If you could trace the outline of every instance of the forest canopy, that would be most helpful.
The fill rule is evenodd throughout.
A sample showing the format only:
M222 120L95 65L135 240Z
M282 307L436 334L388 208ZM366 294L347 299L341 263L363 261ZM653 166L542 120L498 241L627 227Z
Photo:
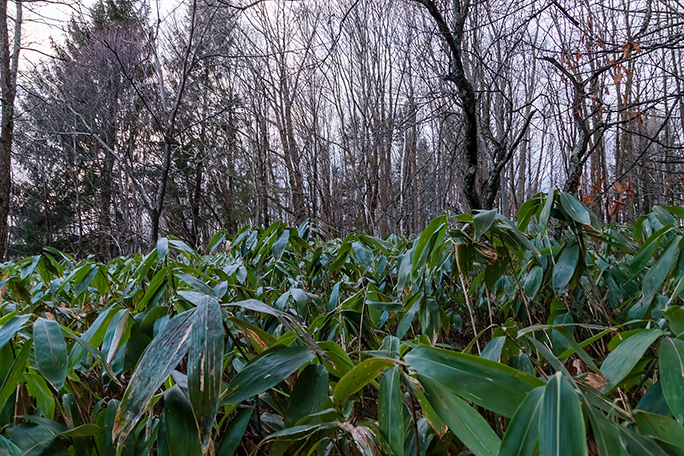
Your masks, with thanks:
M531 1L343 0L327 2L273 0L241 3L222 0L165 1L99 0L72 12L44 57L23 60L33 52L31 40L20 31L41 16L42 2L5 2L3 35L5 80L0 221L7 218L9 256L32 254L49 244L74 254L94 253L103 259L149 249L160 236L171 234L199 246L220 228L235 232L241 225L267 226L276 220L297 224L309 218L333 236L360 230L380 236L420 232L439 213L495 208L513 217L522 203L541 190L557 187L574 194L604 221L630 222L656 205L681 203L684 186L683 160L684 105L681 73L684 39L682 5L672 0Z

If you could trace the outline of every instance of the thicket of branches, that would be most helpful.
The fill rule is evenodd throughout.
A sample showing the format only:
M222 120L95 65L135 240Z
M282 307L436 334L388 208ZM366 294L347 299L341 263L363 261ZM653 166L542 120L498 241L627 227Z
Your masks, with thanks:
M2 150L6 149L5 129L9 127L13 161L9 255L26 255L49 243L74 254L92 252L103 258L145 249L169 233L198 246L220 228L232 230L245 223L264 226L278 219L294 224L310 218L335 236L359 229L377 235L418 232L438 213L494 207L510 215L533 194L555 185L578 195L605 221L630 221L656 204L681 203L684 192L684 81L681 68L684 55L684 5L678 0L455 0L337 0L329 2L276 0L236 3L225 0L183 0L171 11L145 1L100 0L82 17L72 17L63 43L54 45L54 56L23 72L13 86L11 65L3 65L3 87L17 90L17 101L3 95ZM16 60L20 47L11 47L21 14L8 14L5 0L3 42L6 63ZM0 161L1 183L8 183L9 160Z

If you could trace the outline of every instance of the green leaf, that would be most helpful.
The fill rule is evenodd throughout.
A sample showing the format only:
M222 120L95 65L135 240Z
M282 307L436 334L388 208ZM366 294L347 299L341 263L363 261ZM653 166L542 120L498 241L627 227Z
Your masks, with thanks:
M518 221L518 229L521 231L525 231L528 226L532 216L538 211L541 204L541 199L537 196L533 197L533 198L526 201L520 206L517 217Z
M328 372L324 366L320 364L309 364L300 374L293 388L284 418L285 426L289 427L294 425L301 419L306 416L320 411L328 398L329 382L329 376Z
M106 370L110 377L115 383L120 384L119 380L116 377L109 364L104 357L104 355L96 348L84 340L80 337L72 333L67 329L67 337L74 341L78 345L83 349L89 353L93 358L99 362L102 367ZM75 348L76 347L72 348L72 354Z
M5 456L20 456L22 452L20 448L18 447L10 440L1 435L0 436L0 455Z
M0 349L11 339L12 339L17 332L23 328L23 327L30 318L31 314L24 314L22 315L14 315L0 327Z
M591 217L588 210L572 195L568 193L561 192L559 200L564 211L574 220L583 225L591 225Z
M41 414L49 419L53 419L55 407L55 402L51 391L43 377L35 373L24 373L24 379L29 395L36 400L36 407Z
M37 426L32 427L29 433L24 432L24 437L28 437L24 443L28 443L22 449L22 456L37 454L50 454L53 447L48 445L58 437L71 438L75 438L90 437L101 433L102 429L98 426L91 423L85 424L69 429L64 429L49 420L42 419L38 420L33 416L33 420L42 423ZM18 431L17 426L14 431Z
M376 378L382 370L395 365L395 361L384 358L370 358L360 362L352 369L343 376L337 384L333 393L333 402L340 406L350 397Z
M552 278L552 284L556 292L562 292L569 284L574 274L578 264L580 251L580 247L576 241L574 239L565 245L560 254L553 269Z
M319 346L323 349L327 359L323 358L323 364L329 372L336 376L341 378L345 374L354 367L354 364L345 350L340 345L333 341L324 341L319 343Z
M269 352L249 364L231 380L226 389L222 403L229 404L239 403L273 387L283 381L303 365L311 361L316 356L308 347L292 346Z
M679 255L679 244L683 236L677 236L672 240L667 248L661 255L655 264L646 274L643 280L644 303L649 304L655 295L661 288L664 282L674 265Z
M224 341L222 316L218 301L206 296L197 308L190 336L191 343L189 348L187 378L188 376L188 393L192 409L195 415L202 439L202 447L205 452L210 440L211 432L218 408L223 367Z
M42 376L52 384L56 390L60 390L64 384L67 375L68 359L67 348L65 340L63 336L61 326L56 321L48 320L40 317L34 322L33 329L34 355L38 369Z
M9 372L3 380L2 386L0 388L0 411L4 408L8 401L15 391L22 378L27 359L32 345L27 341L23 346L15 359Z
M669 306L662 312L669 323L669 329L677 336L684 334L684 307L678 306ZM684 277L682 277L679 284L684 284Z
M467 446L469 450L477 456L493 456L498 454L501 442L499 438L480 414L469 405L441 383L419 375L418 379L425 390L427 399L439 416L456 436Z
M499 456L521 456L532 455L537 444L539 435L539 415L545 388L539 387L531 391L527 396L513 416L507 428L502 441Z
M169 251L169 246L168 239L166 238L160 238L157 242L156 248L157 250L157 254L159 261L164 261Z
M277 261L281 259L289 241L290 235L290 230L286 228L273 244L271 253L274 259Z
M681 423L676 421L669 417L649 413L642 411L635 412L635 420L641 434L647 436L653 437L661 441L682 449L684 449L684 428Z
M146 409L155 392L178 364L187 352L190 341L190 335L196 308L173 317L147 347L135 370L118 409L113 429L114 440L118 446L122 444Z
M512 417L529 392L535 388L544 385L543 381L535 377L497 362L458 352L421 346L414 349L404 357L405 361L415 370L423 376L429 378L446 387L466 400L507 417Z
M493 224L496 218L497 212L496 210L483 210L475 214L473 218L473 222L475 239L479 239Z
M659 358L660 380L664 397L673 415L682 423L684 423L684 341L668 337L664 337L660 339Z
M197 426L193 417L193 411L189 400L177 385L174 386L164 392L164 410L166 421L167 435L169 450L171 456L202 456L202 449L200 443Z
M544 205L540 213L539 220L539 224L540 232L543 233L546 231L551 212L555 199L556 189L553 187L547 195Z
M672 226L667 226L650 236L642 246L637 254L632 260L629 265L629 269L632 276L636 276L644 270L649 262L653 259L654 255L661 243L668 233L674 229Z
M624 341L612 352L607 356L600 368L601 372L609 381L611 390L615 388L632 370L641 359L646 351L663 333L660 329L649 329L637 333L628 338Z
M668 454L651 439L645 437L626 427L619 427L621 434L621 441L625 442L629 454L636 456L668 456Z
M400 366L395 366L385 371L380 381L378 407L378 419L380 430L392 449L396 456L400 456L404 454L404 420L402 396L400 381Z
M178 272L174 275L180 279L191 287L195 290L208 296L215 298L217 297L214 289L197 278L187 273L183 272Z
M525 295L529 298L533 298L539 292L543 280L544 270L539 266L535 266L530 269L524 280L523 284Z
M237 448L249 424L249 421L255 407L248 407L240 409L230 422L227 429L223 434L224 436L219 447L217 452L218 456L232 456Z
M411 270L416 271L426 264L427 258L431 252L430 245L434 246L440 244L440 239L443 239L446 231L448 218L444 214L432 220L418 238L412 260Z
M608 419L600 412L591 406L585 403L582 408L588 416L590 421L598 452L600 456L629 456L620 435L620 427Z
M570 382L558 371L549 381L545 389L539 414L539 432L540 454L546 456L580 456L588 454L585 424L576 392Z

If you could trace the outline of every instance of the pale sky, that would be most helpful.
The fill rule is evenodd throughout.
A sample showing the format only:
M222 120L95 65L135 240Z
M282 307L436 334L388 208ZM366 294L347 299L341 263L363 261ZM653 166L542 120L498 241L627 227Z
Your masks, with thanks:
M59 43L62 39L63 34L62 30L69 18L74 14L78 14L83 7L82 2L56 1L47 1L43 2L27 2L23 3L22 48L22 59L34 64L46 55L51 53L50 37ZM8 14L14 16L15 10L12 5L8 7ZM92 4L91 0L86 4Z
M61 0L46 0L34 2L23 2L22 51L21 59L29 65L36 63L52 52L50 44L51 37L55 42L61 42L63 38L63 28L72 15L85 15L89 7L94 4L96 0L81 0L77 1ZM179 0L148 0L152 5L152 15L159 11L162 19L178 5ZM15 9L12 3L8 8L8 14L14 17Z

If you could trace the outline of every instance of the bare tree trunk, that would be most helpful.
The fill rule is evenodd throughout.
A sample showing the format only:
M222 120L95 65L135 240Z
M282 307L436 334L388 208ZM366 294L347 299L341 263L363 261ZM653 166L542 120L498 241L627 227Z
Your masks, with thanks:
M0 70L0 88L2 95L1 101L0 136L0 261L5 258L8 244L8 224L10 205L11 175L11 155L14 131L14 102L16 94L16 83L18 60L20 47L22 12L22 6L20 1L16 1L15 34L14 38L13 53L10 55L10 39L7 24L8 17L7 12L7 0L0 0L0 51L1 55Z

